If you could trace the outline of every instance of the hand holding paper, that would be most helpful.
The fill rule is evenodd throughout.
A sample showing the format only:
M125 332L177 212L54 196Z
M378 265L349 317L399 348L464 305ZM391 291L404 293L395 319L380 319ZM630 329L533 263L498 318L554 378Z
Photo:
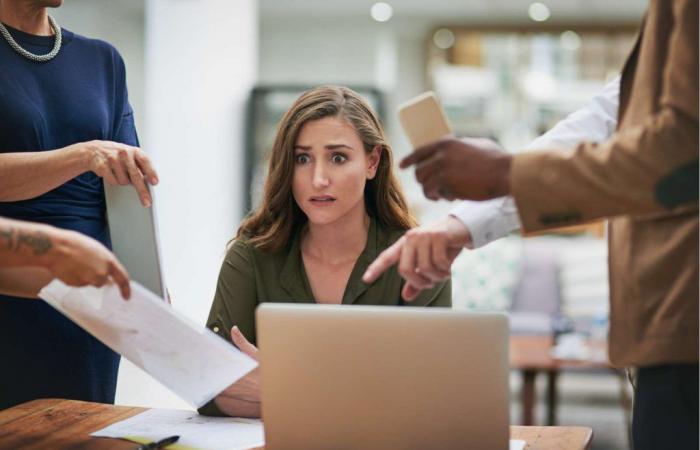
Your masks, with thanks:
M170 307L161 299L137 283L132 283L132 301L124 302L116 286L72 288L55 279L40 291L39 296L98 339L148 373L185 400L198 407L202 405L257 366L255 361L224 341L207 329L194 323Z

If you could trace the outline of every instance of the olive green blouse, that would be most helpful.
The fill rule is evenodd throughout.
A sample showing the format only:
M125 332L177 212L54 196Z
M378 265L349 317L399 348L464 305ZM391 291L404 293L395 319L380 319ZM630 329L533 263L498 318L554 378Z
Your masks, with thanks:
M300 303L315 303L303 263L300 244L301 233L297 233L285 249L275 253L264 253L242 239L236 240L229 249L221 267L214 299L206 326L230 343L230 329L235 325L251 343L256 344L255 309L262 302ZM413 302L404 302L400 294L404 283L395 265L368 286L362 280L362 275L379 254L404 234L405 230L387 230L371 218L366 246L354 265L343 295L342 303L362 305L451 306L451 284L449 280L422 292ZM221 415L212 400L199 411L204 414Z

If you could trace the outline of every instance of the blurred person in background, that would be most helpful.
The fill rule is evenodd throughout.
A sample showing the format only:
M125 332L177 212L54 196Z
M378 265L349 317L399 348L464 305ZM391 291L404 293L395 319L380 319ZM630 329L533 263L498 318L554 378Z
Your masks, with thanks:
M360 278L371 261L417 223L410 212L392 168L392 151L377 116L358 94L344 87L323 86L306 92L294 103L280 122L272 150L262 204L244 220L229 248L221 268L214 300L207 323L208 327L255 359L255 308L262 302L276 302L381 305L404 305L401 295L403 281L395 270L388 271L371 286L365 285ZM199 410L202 414L260 417L259 373L256 369ZM451 285L449 280L439 282L416 297L410 305L451 307Z
M133 184L146 207L151 201L146 184L156 184L158 180L148 157L139 149L132 109L128 103L124 62L118 52L106 42L86 38L61 28L48 14L48 8L61 6L62 0L0 0L0 183L0 215L9 218L43 223L88 235L109 249L110 243L106 219L103 180L111 184ZM113 403L120 359L118 355L45 303L12 296L0 296L0 353L3 357L3 369L0 375L0 409L38 398L61 398ZM49 271L35 271L35 276L22 279L31 285L22 287L23 291L36 292L51 279Z
M603 217L609 218L610 312L609 355L612 365L635 368L633 419L633 442L635 450L658 449L698 449L698 244L698 4L697 0L651 1L637 42L623 70L620 85L620 103L616 133L603 143L580 142L570 151L532 151L510 156L494 142L483 139L444 139L418 149L401 163L404 168L415 164L417 178L429 198L484 200L512 194L523 230L533 231L580 223ZM414 233L419 245L439 255L449 249L452 259L429 257L424 264L411 263L410 254L402 252L409 238L384 252L365 275L368 282L397 262L407 269L400 272L417 291L447 277L454 256L470 241L465 226L453 220L450 227L427 227Z

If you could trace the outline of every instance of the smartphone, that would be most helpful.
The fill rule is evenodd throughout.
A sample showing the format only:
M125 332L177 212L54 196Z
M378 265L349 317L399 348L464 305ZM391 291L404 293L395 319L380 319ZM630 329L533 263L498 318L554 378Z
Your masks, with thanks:
M413 147L417 148L429 143L437 140L447 135L452 135L452 131L444 111L434 92L428 91L400 105L398 109L399 120Z

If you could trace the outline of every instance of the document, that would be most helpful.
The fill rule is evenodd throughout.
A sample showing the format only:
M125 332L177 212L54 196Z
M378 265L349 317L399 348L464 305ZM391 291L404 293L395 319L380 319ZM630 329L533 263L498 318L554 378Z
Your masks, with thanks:
M524 450L526 446L526 441L522 440L517 440L511 439L509 442L509 450Z
M181 436L177 443L167 447L174 450L241 450L264 446L264 436L263 425L260 420L237 418L205 417L191 411L158 409L152 409L92 433L91 436L102 437L120 438L142 443L151 442L175 435Z
M38 296L108 346L148 373L183 399L196 407L201 406L257 366L257 362L224 341L208 329L195 323L176 311L161 299L136 282L131 282L132 296L128 301L123 300L116 285L109 285L101 288L89 287L73 288L55 279L40 291Z

